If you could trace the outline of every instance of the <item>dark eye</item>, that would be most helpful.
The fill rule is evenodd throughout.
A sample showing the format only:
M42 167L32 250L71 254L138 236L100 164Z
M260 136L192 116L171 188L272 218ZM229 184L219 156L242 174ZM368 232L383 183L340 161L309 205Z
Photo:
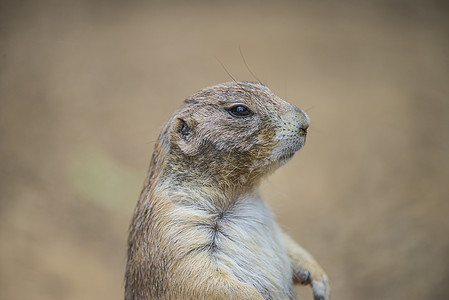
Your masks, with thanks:
M252 111L250 109L243 105L236 105L228 109L229 113L233 116L238 117L246 117L252 115Z

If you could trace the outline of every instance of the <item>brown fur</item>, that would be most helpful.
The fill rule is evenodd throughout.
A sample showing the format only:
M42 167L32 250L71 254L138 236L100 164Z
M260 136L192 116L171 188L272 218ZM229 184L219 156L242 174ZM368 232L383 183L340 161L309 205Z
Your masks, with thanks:
M258 195L257 188L262 178L287 161L305 143L305 136L309 121L304 112L279 98L263 85L244 82L231 82L203 89L185 100L185 104L176 112L164 126L156 144L149 168L148 176L136 207L130 228L126 274L125 299L294 299L293 282L309 283L313 286L316 299L329 299L329 287L325 273L310 255L286 235L279 230L268 209ZM234 117L227 110L237 103L247 106L254 114L248 117Z

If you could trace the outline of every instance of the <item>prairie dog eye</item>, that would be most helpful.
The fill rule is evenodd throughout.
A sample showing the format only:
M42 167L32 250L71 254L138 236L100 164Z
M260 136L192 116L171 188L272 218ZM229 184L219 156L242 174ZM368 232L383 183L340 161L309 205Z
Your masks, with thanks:
M249 108L241 104L237 104L239 105L235 105L229 108L228 111L232 116L237 117L246 117L252 115L253 113Z

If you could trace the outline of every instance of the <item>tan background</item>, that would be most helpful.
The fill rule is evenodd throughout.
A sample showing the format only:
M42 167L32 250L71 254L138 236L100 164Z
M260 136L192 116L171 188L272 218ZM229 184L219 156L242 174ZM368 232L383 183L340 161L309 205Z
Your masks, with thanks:
M216 1L193 2L104 1L2 1L0 5L0 159L0 299L122 299L127 229L159 128L188 95L203 87L231 80L218 61L238 80L255 80L245 66L239 50L240 46L252 71L278 95L306 110L312 121L308 142L305 148L264 183L263 192L284 227L321 262L330 276L334 299L447 299L449 295L449 58L449 10L444 1ZM304 299L311 299L311 290L299 288Z

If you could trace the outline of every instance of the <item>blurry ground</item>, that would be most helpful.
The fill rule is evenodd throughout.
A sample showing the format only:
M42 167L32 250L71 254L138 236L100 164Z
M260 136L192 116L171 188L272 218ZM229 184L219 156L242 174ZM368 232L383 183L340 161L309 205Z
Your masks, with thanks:
M214 3L208 2L87 1L1 1L0 11L0 299L122 299L127 229L159 128L188 95L203 87L230 80L218 59L237 80L255 80L246 68L239 50L240 46L253 72L280 96L307 110L312 120L307 146L265 183L262 190L284 227L321 262L330 276L334 299L443 299L449 297L449 68L449 9L443 1L329 1L299 1L255 2L225 1ZM311 290L299 288L304 299L311 299Z

